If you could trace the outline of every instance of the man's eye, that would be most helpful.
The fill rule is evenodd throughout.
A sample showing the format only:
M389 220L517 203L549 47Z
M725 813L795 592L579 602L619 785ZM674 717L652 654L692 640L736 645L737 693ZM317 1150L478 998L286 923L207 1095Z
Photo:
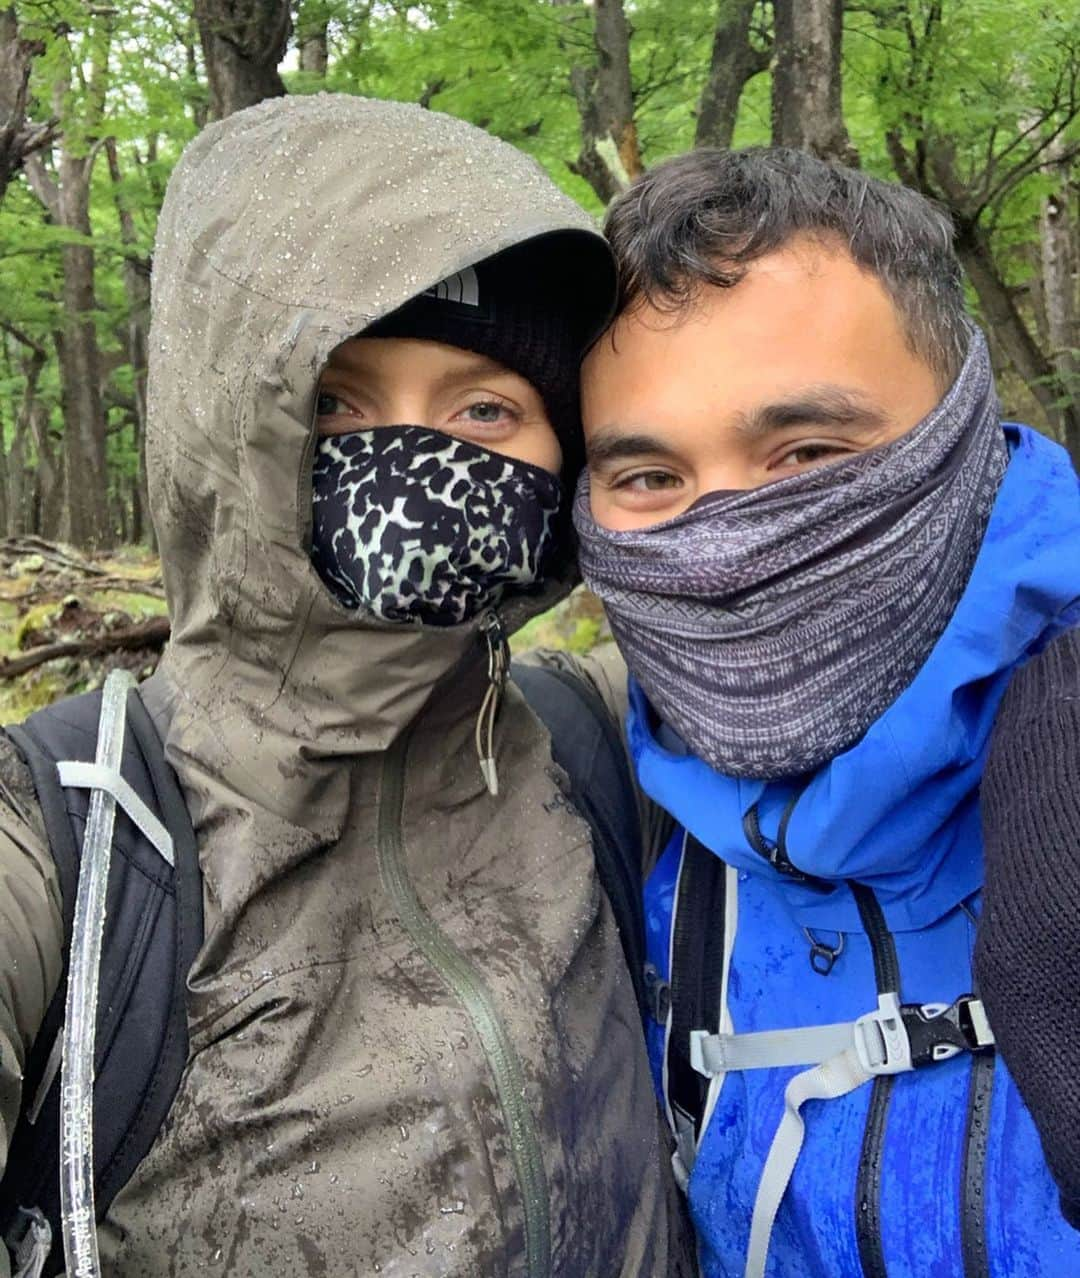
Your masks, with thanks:
M842 456L844 451L836 446L827 444L806 444L788 451L779 458L776 464L776 468L807 466L835 460Z
M616 482L615 487L637 491L657 492L677 487L680 483L679 478L671 473L658 471L647 471L628 476Z

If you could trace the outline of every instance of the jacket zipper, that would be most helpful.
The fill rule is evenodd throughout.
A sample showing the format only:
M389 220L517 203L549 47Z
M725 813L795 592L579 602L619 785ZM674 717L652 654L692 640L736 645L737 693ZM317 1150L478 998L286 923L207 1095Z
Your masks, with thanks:
M895 1075L882 1075L875 1078L872 1087L856 1182L856 1236L861 1267L865 1278L887 1278L882 1239L880 1209L881 1178L887 1117ZM865 885L852 882L850 886L871 948L878 994L900 993L900 970L894 942L880 905L872 889Z
M524 1074L520 1060L484 979L471 961L463 955L427 913L416 894L405 867L401 835L405 765L412 730L408 730L387 750L382 767L377 830L380 877L410 938L465 1009L478 1036L492 1074L509 1141L511 1157L522 1200L527 1278L548 1278L551 1274L550 1203L536 1123L526 1099Z
M994 1082L995 1060L993 1053L972 1055L970 1066L967 1124L961 1181L963 1196L961 1210L961 1248L965 1278L990 1278L985 1226L984 1184L986 1155L989 1138L990 1110Z

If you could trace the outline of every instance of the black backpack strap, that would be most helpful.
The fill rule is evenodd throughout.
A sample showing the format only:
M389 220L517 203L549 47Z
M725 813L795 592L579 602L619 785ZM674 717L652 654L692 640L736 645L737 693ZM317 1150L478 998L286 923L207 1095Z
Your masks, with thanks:
M724 964L726 916L726 864L687 832L685 838L674 907L670 955L670 1031L667 1037L667 1096L681 1139L696 1141L704 1114L710 1080L695 1070L690 1059L691 1032L703 1030L714 1035L719 1031Z
M99 1220L153 1144L169 1110L187 1060L186 977L203 938L202 889L195 836L187 806L146 708L135 691L129 694L121 773L138 797L171 833L175 863L171 867L118 805L108 884L96 1037L95 1094L104 1100L95 1106L94 1155L96 1208ZM95 755L101 692L66 700L7 730L30 770L62 888L66 954L70 941L79 860L90 798L88 789L61 787L55 764L64 760L92 761ZM46 1274L63 1271L59 1229L59 1077L48 1078L64 1014L66 962L64 976L32 1050L26 1072L20 1117L14 1130L0 1192L0 1224L6 1229L20 1207L40 1209L52 1225L54 1244Z
M600 696L584 678L561 668L511 663L511 677L552 737L552 757L569 778L569 798L591 827L598 876L613 910L640 1009L645 1016L645 957L642 864L643 851L637 798L619 729Z

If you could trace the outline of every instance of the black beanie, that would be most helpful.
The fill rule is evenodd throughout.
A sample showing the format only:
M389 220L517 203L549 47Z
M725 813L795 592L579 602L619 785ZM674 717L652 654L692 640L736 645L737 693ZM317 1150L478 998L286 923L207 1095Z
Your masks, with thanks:
M579 383L581 359L609 320L614 302L613 275L606 246L597 236L565 231L523 243L461 271L414 298L364 331L366 337L397 337L434 341L485 355L528 380L540 394L563 451L562 477L571 485L583 462Z

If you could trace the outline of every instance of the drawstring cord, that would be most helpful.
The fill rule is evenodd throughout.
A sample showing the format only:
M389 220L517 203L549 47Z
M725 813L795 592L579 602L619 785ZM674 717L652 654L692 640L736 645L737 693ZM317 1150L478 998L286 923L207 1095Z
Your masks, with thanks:
M498 796L498 779L494 755L494 727L509 672L509 646L503 625L496 612L486 613L481 626L488 647L488 686L476 721L475 742L481 773L491 796Z

